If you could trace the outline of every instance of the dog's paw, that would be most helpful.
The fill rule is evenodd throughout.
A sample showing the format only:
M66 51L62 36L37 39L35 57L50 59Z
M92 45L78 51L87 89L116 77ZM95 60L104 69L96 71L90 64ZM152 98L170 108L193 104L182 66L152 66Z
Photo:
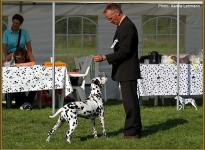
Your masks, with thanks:
M104 138L108 138L108 137L107 133L105 136L104 134Z
M51 140L48 138L47 137L46 142L49 142Z
M106 137L107 137L107 133L105 131L101 134Z
M98 138L97 133L95 130L93 133L92 131L92 134L94 138Z
M69 136L66 134L65 136L66 140L70 145L71 143L70 136Z
M68 137L66 141L70 144L71 144L71 142L69 138Z

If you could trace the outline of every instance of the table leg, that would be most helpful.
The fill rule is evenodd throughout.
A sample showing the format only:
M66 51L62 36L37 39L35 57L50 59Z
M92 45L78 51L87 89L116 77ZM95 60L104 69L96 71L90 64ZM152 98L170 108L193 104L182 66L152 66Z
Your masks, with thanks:
M60 108L63 107L64 103L64 101L65 95L64 97L65 93L64 89L59 89L57 90L56 91L56 96L58 104L59 109Z
M158 106L158 96L155 96L154 99L154 106Z
M11 108L12 104L12 94L10 93L6 93L4 97L5 97L6 105L7 108Z

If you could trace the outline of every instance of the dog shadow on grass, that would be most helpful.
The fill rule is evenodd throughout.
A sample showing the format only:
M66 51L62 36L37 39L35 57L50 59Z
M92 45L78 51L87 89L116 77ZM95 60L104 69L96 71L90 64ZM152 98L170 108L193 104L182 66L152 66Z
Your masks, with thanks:
M106 135L107 138L111 137L118 136L118 135L123 133L123 129L122 128L117 130L116 131L108 132L107 133L107 137ZM81 141L84 141L95 138L92 136L94 135L86 135L88 136L79 137ZM106 136L103 136L100 132L98 135L98 138L104 137Z
M184 119L180 118L177 118L173 119L169 119L164 122L157 124L150 125L148 126L144 126L142 132L141 138L142 136L142 138L147 136L150 135L154 134L160 131L160 132L163 131L168 130L177 126L182 125L188 123L188 121ZM107 133L108 137L122 136L123 130L123 128L121 128L114 131L108 132ZM81 141L85 141L89 139L91 139L94 137L91 135L86 135L88 136L79 137ZM102 135L100 134L98 134L98 137L102 137Z

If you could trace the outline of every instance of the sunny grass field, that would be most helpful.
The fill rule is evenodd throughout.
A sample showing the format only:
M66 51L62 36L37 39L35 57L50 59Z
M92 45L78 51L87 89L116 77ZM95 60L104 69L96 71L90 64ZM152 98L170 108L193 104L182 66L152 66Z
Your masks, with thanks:
M48 117L51 113L51 108L37 109L30 111L23 111L15 109L3 109L3 148L6 149L47 149L90 149L88 148L97 149L152 149L203 149L203 114L202 106L198 106L199 110L195 111L191 106L187 106L184 111L176 111L176 106L152 107L141 106L141 111L143 126L143 134L141 139L126 140L122 138L122 132L124 120L124 113L122 103L110 102L105 104L105 122L108 138L102 137L98 131L99 137L98 139L94 139L91 135L91 125L90 121L82 118L79 119L79 123L72 137L72 144L67 144L64 135L68 128L67 124L64 124L54 135L49 143L46 142L47 133L57 120L57 118L53 119L49 119ZM101 131L98 120L97 118L97 130Z

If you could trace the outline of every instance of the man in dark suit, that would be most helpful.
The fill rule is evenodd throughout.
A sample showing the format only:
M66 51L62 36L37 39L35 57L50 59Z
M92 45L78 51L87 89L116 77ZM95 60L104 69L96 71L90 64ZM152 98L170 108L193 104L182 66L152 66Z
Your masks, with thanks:
M142 126L141 121L139 102L137 95L137 79L140 78L140 72L138 56L138 35L137 30L135 26L128 17L124 15L120 6L120 5L113 3L107 5L104 11L104 15L110 23L117 25L117 29L115 34L111 48L114 48L114 53L109 54L105 55L97 55L92 58L96 62L100 62L106 60L112 65L112 79L119 82L121 86L122 97L123 99L123 103L126 115L124 131L124 138L136 137L140 139Z

